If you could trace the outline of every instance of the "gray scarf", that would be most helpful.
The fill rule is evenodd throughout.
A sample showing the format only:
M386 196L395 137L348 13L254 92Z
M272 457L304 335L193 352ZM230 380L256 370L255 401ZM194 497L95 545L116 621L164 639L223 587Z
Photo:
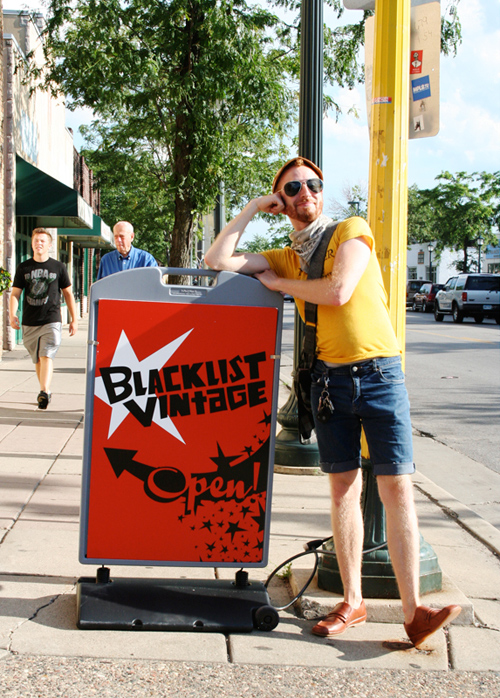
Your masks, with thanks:
M306 227L299 231L295 231L289 235L292 242L291 249L299 256L301 269L307 273L312 256L318 245L325 227L333 222L328 216L322 214Z

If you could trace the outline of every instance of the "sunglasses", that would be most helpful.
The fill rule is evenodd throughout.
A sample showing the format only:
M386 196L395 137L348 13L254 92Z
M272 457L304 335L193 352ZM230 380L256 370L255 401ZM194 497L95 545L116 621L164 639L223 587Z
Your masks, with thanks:
M320 193L323 189L323 181L318 178L313 178L306 181L307 182L296 181L292 181L288 182L284 185L283 190L286 195L290 197L295 197L301 190L303 184L306 184L309 190L314 193Z

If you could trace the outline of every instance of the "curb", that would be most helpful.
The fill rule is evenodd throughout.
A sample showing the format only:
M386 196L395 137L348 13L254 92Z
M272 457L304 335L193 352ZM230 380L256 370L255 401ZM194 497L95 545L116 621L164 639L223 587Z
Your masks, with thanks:
M496 555L500 558L500 532L496 528L467 506L460 502L445 490L434 483L428 478L420 472L417 472L414 483L416 488L426 496L444 512L448 516Z

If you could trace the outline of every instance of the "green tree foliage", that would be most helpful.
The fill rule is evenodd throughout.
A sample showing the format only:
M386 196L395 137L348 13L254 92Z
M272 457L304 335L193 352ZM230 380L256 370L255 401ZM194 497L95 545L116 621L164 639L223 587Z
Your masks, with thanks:
M439 183L432 189L419 190L415 187L410 188L408 219L409 241L415 242L435 241L437 253L446 248L463 252L462 259L457 262L457 269L467 273L475 263L469 252L469 248L477 246L476 240L480 237L484 239L484 245L498 243L497 235L500 218L500 172L490 173L483 172L468 174L464 172L455 173L443 172L436 179Z
M277 166L287 156L297 112L297 91L300 66L300 0L277 0L268 7L280 7L280 15L244 0L48 0L48 15L44 46L47 64L42 71L46 87L64 92L72 109L82 105L93 110L96 120L87 131L88 145L85 156L97 175L102 194L103 213L110 221L126 218L134 222L140 243L161 260L175 267L189 267L189 254L199 217L213 209L220 182L225 184L226 206L231 211L246 199L268 190ZM364 37L364 14L352 13L354 24L334 29L325 28L325 83L351 87L364 78L360 50ZM339 15L343 12L342 0L328 0ZM331 98L325 98L325 107L337 108ZM457 33L448 27L448 45Z
M331 199L329 203L329 209L328 213L336 220L341 220L353 216L359 216L367 219L368 197L367 187L360 183L352 185L348 184L343 187L342 192L342 200Z
M281 217L279 219L270 222L269 228L267 234L255 234L249 241L245 242L241 245L242 250L253 253L258 253L272 249L279 249L290 245L290 234L293 230L292 226Z
M286 55L272 39L277 18L269 12L239 0L231 3L207 0L51 0L45 47L49 64L49 80L71 98L72 106L87 106L94 110L97 119L89 132L95 155L87 151L87 160L106 184L112 185L113 207L128 198L126 209L140 208L146 198L146 208L158 210L150 226L157 228L158 219L162 219L160 240L170 246L169 265L186 268L198 216L214 207L219 181L226 181L226 192L253 191L268 180L284 152L283 142L290 129L294 104L286 76L290 71ZM145 234L147 221L141 225L141 236ZM147 180L150 186L140 192Z
M424 194L424 190L420 190L416 184L408 186L408 244L420 243L424 243L436 240L436 232L434 228L434 213L433 209L429 204L428 197Z
M259 253L273 248L271 240L267 235L255 234L249 241L242 244L242 249L248 252L255 253Z

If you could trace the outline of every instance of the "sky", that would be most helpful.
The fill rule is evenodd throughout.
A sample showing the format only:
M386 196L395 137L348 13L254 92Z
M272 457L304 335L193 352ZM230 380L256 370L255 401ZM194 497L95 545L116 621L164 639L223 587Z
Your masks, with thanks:
M408 151L408 185L416 184L421 188L436 186L435 177L445 170L453 172L495 171L500 169L500 0L461 0L458 7L462 28L462 42L455 57L440 55L440 131L435 137L410 140ZM324 120L324 164L325 188L333 183L334 192L341 192L343 183L354 183L358 180L368 181L369 141L364 86L353 91L339 90L335 93L341 104L347 107L354 102L358 109L360 117L342 116L337 123L331 117Z
M435 178L443 171L458 172L498 171L500 167L500 0L461 0L458 7L462 28L462 42L455 56L440 56L440 131L435 137L410 140L408 156L408 185L416 184L420 189L436 186ZM369 137L364 85L354 90L336 88L331 92L344 110L337 122L331 115L323 122L323 159L325 212L328 213L328 202L333 199L343 200L342 192L345 187L356 184L367 186L369 163ZM78 126L89 121L89 114L83 110L68 112L67 125L73 129L76 147L80 148L83 143L78 134ZM4 0L4 9L43 9L43 0ZM265 233L266 225L260 221L250 225L243 240L251 238L255 233ZM344 22L356 21L360 13L354 10L345 10ZM325 5L325 22L331 26L338 21ZM359 118L346 114L350 106L355 106ZM442 0L442 9L449 0Z

